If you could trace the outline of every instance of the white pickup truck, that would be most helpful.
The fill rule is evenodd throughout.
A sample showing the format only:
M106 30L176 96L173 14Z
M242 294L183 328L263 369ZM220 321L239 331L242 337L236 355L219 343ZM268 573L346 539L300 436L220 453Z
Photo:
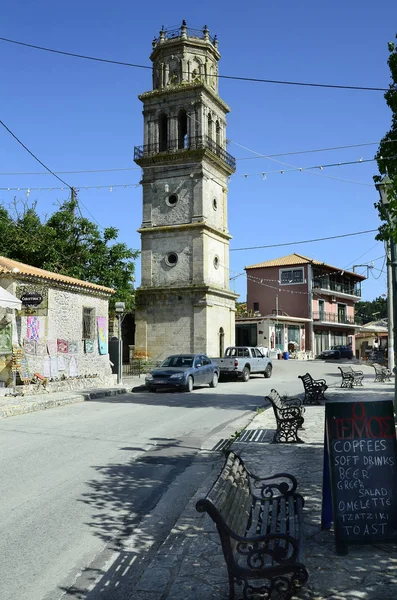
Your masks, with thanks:
M251 374L264 374L265 378L270 378L272 374L272 360L264 356L258 348L242 346L233 346L226 349L224 357L218 358L211 358L212 362L216 363L219 367L221 375L233 375L245 382L249 380Z

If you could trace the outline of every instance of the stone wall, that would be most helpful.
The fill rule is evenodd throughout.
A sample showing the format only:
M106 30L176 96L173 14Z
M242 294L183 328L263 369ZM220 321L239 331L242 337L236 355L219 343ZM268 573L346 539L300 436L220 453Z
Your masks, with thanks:
M40 344L60 339L69 342L76 342L77 347L75 352L60 353L56 354L60 368L57 376L51 374L52 378L61 380L73 376L77 377L92 376L92 381L98 377L97 381L106 379L111 375L111 371L108 353L104 354L99 354L97 317L106 317L106 337L108 325L108 300L103 295L99 296L90 290L61 287L53 287L48 284L48 308L35 315L35 310L27 311L23 309L13 316L13 341L18 343L24 349L24 340L28 338L28 322L29 316L36 316L36 323ZM93 329L92 334L93 352L86 352L83 337L83 307L93 308ZM49 355L46 347L44 347L45 354L37 354L37 348L32 352L25 351L29 372L44 374L46 360ZM0 360L0 380L10 383L10 372L9 363L12 355L1 355ZM71 363L76 365L77 375L71 368ZM36 283L29 284L34 292ZM24 288L28 285L24 281Z

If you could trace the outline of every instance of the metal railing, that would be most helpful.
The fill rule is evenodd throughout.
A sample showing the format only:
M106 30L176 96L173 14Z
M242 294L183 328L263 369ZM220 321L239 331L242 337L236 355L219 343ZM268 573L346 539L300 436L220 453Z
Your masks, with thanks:
M123 377L134 376L139 376L143 375L147 373L151 370L161 365L161 361L151 361L140 359L134 359L128 364L123 364L122 371Z
M321 277L317 280L315 276L313 279L312 286L313 289L320 288L324 290L328 290L334 292L336 294L341 293L361 297L361 285L351 285L335 282L328 282L324 281Z
M163 29L160 36L154 38L153 42L157 44L162 40L181 38L184 33L189 37L191 37L206 40L204 39L208 39L214 46L216 43L218 37L209 35L209 32L207 28L203 28L202 30L188 27L186 26L170 29Z
M314 311L313 314L313 320L316 321L324 321L322 322L341 324L356 325L357 323L355 317L345 315L341 315L337 313L320 312Z
M158 142L142 146L134 146L134 160L139 160L144 158L153 156L157 154L164 153L184 152L188 150L207 149L216 155L235 171L236 165L236 159L231 155L222 147L213 140L207 135L199 136L189 137L184 140L182 145L176 140L167 140L162 143Z

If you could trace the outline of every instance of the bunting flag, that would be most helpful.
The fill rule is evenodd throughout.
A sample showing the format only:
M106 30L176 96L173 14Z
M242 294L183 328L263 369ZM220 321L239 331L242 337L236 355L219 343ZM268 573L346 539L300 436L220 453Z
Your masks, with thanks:
M68 353L68 343L67 341L62 339L58 339L57 342L57 352L65 354Z

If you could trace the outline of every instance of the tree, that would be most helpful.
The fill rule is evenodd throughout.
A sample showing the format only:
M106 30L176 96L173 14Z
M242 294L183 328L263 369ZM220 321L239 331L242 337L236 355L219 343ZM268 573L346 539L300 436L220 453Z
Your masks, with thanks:
M391 110L392 114L392 120L390 129L381 140L376 157L379 171L381 175L388 175L391 180L391 184L389 187L389 203L387 207L387 213L384 206L379 202L374 205L379 210L379 216L383 222L375 239L386 240L392 239L397 242L397 136L397 45L391 41L388 45L389 53L388 64L391 74L391 82L387 91L384 96L387 104ZM381 176L374 176L375 183L380 182Z
M360 301L355 304L355 315L361 320L363 324L373 321L377 321L381 319L387 319L387 299L381 296L372 301Z
M118 231L115 227L106 227L101 234L99 227L81 214L77 199L73 197L62 204L58 210L47 219L41 220L36 210L36 203L29 205L14 200L10 213L4 206L0 206L0 254L34 266L115 289L116 293L111 302L111 308L116 300L125 302L127 311L131 309L134 303L134 278L135 268L134 261L140 252L128 248L126 244L117 241Z

